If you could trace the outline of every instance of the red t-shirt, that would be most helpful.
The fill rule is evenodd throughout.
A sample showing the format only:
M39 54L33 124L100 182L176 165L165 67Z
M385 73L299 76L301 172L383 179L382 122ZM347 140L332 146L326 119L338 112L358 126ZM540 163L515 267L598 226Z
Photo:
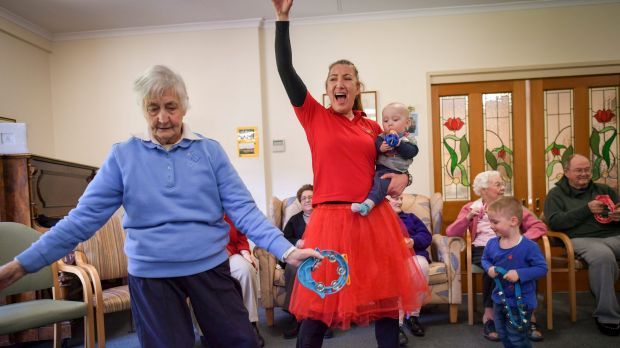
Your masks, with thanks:
M326 109L320 104L308 93L302 107L294 107L295 112L305 131L311 149L314 180L313 205L331 201L354 202L361 202L367 197L371 187L375 170L376 151L374 142L381 130L377 123L365 117L363 112L354 110L355 117L351 120L335 112L332 108Z

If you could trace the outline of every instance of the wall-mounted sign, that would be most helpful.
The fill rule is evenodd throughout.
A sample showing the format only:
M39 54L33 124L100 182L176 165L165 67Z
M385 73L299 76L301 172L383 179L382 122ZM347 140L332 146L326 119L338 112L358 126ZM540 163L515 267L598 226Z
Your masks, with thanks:
M237 145L238 153L239 157L257 157L259 151L258 138L257 127L237 127Z

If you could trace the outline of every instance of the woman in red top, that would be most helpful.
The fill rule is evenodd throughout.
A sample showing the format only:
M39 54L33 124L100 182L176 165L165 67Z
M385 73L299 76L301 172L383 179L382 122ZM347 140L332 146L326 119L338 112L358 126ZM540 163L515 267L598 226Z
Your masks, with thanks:
M292 66L292 57L288 32L288 14L292 5L292 0L272 0L277 15L276 30L276 62L281 79L298 118L305 131L311 149L314 178L313 213L304 235L304 247L325 249L337 251L347 259L350 269L348 282L341 291L322 299L316 294L297 283L294 289L290 310L302 323L296 344L301 347L321 347L324 333L328 327L347 328L353 323L364 326L375 320L375 332L379 347L398 347L398 310L402 309L409 312L419 309L428 291L424 277L413 261L403 241L403 234L396 216L386 201L376 206L366 218L351 211L351 203L364 200L372 184L376 158L375 139L381 130L377 123L365 117L359 101L361 84L355 67L350 61L340 60L330 66L326 87L332 106L327 110L312 97ZM324 262L313 274L314 279L328 285L336 278L336 263ZM393 175L392 183L400 186L395 193L400 194L405 186L403 182L407 175Z

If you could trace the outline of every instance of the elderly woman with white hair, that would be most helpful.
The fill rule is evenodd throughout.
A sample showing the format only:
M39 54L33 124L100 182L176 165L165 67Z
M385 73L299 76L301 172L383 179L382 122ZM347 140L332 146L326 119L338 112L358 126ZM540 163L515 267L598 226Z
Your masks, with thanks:
M472 263L482 268L481 260L484 249L489 240L497 236L492 229L486 210L487 205L504 196L505 184L500 173L496 171L486 171L478 174L474 179L473 186L474 191L480 198L464 205L455 221L447 227L446 232L447 236L464 236L467 230L471 231L472 245ZM485 310L483 316L484 337L492 341L499 341L499 337L495 329L493 318L493 302L491 296L494 286L493 280L484 272L483 277L483 301ZM527 209L523 209L523 219L520 227L523 235L532 240L536 240L547 232L547 226ZM534 321L531 322L529 336L532 341L542 341L542 336Z
M113 146L107 158L73 210L35 243L10 262L0 267L0 289L8 286L30 272L34 272L69 253L78 243L91 237L122 204L125 210L123 225L127 235L124 250L128 257L129 285L132 311L138 338L142 347L194 347L195 339L186 299L191 301L197 320L211 347L258 347L258 340L243 303L240 285L231 275L227 251L229 225L224 220L224 213L259 246L268 250L282 260L297 265L308 256L322 257L315 250L295 248L263 215L218 142L192 132L183 120L188 107L188 99L183 79L165 66L154 66L134 83L146 122L145 132Z

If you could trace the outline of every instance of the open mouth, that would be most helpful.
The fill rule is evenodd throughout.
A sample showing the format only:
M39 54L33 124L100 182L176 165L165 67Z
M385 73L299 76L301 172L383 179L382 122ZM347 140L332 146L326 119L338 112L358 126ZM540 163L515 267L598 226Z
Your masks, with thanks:
M335 93L334 96L337 102L340 103L344 102L345 101L347 97L346 93L343 93L339 92L341 93Z

